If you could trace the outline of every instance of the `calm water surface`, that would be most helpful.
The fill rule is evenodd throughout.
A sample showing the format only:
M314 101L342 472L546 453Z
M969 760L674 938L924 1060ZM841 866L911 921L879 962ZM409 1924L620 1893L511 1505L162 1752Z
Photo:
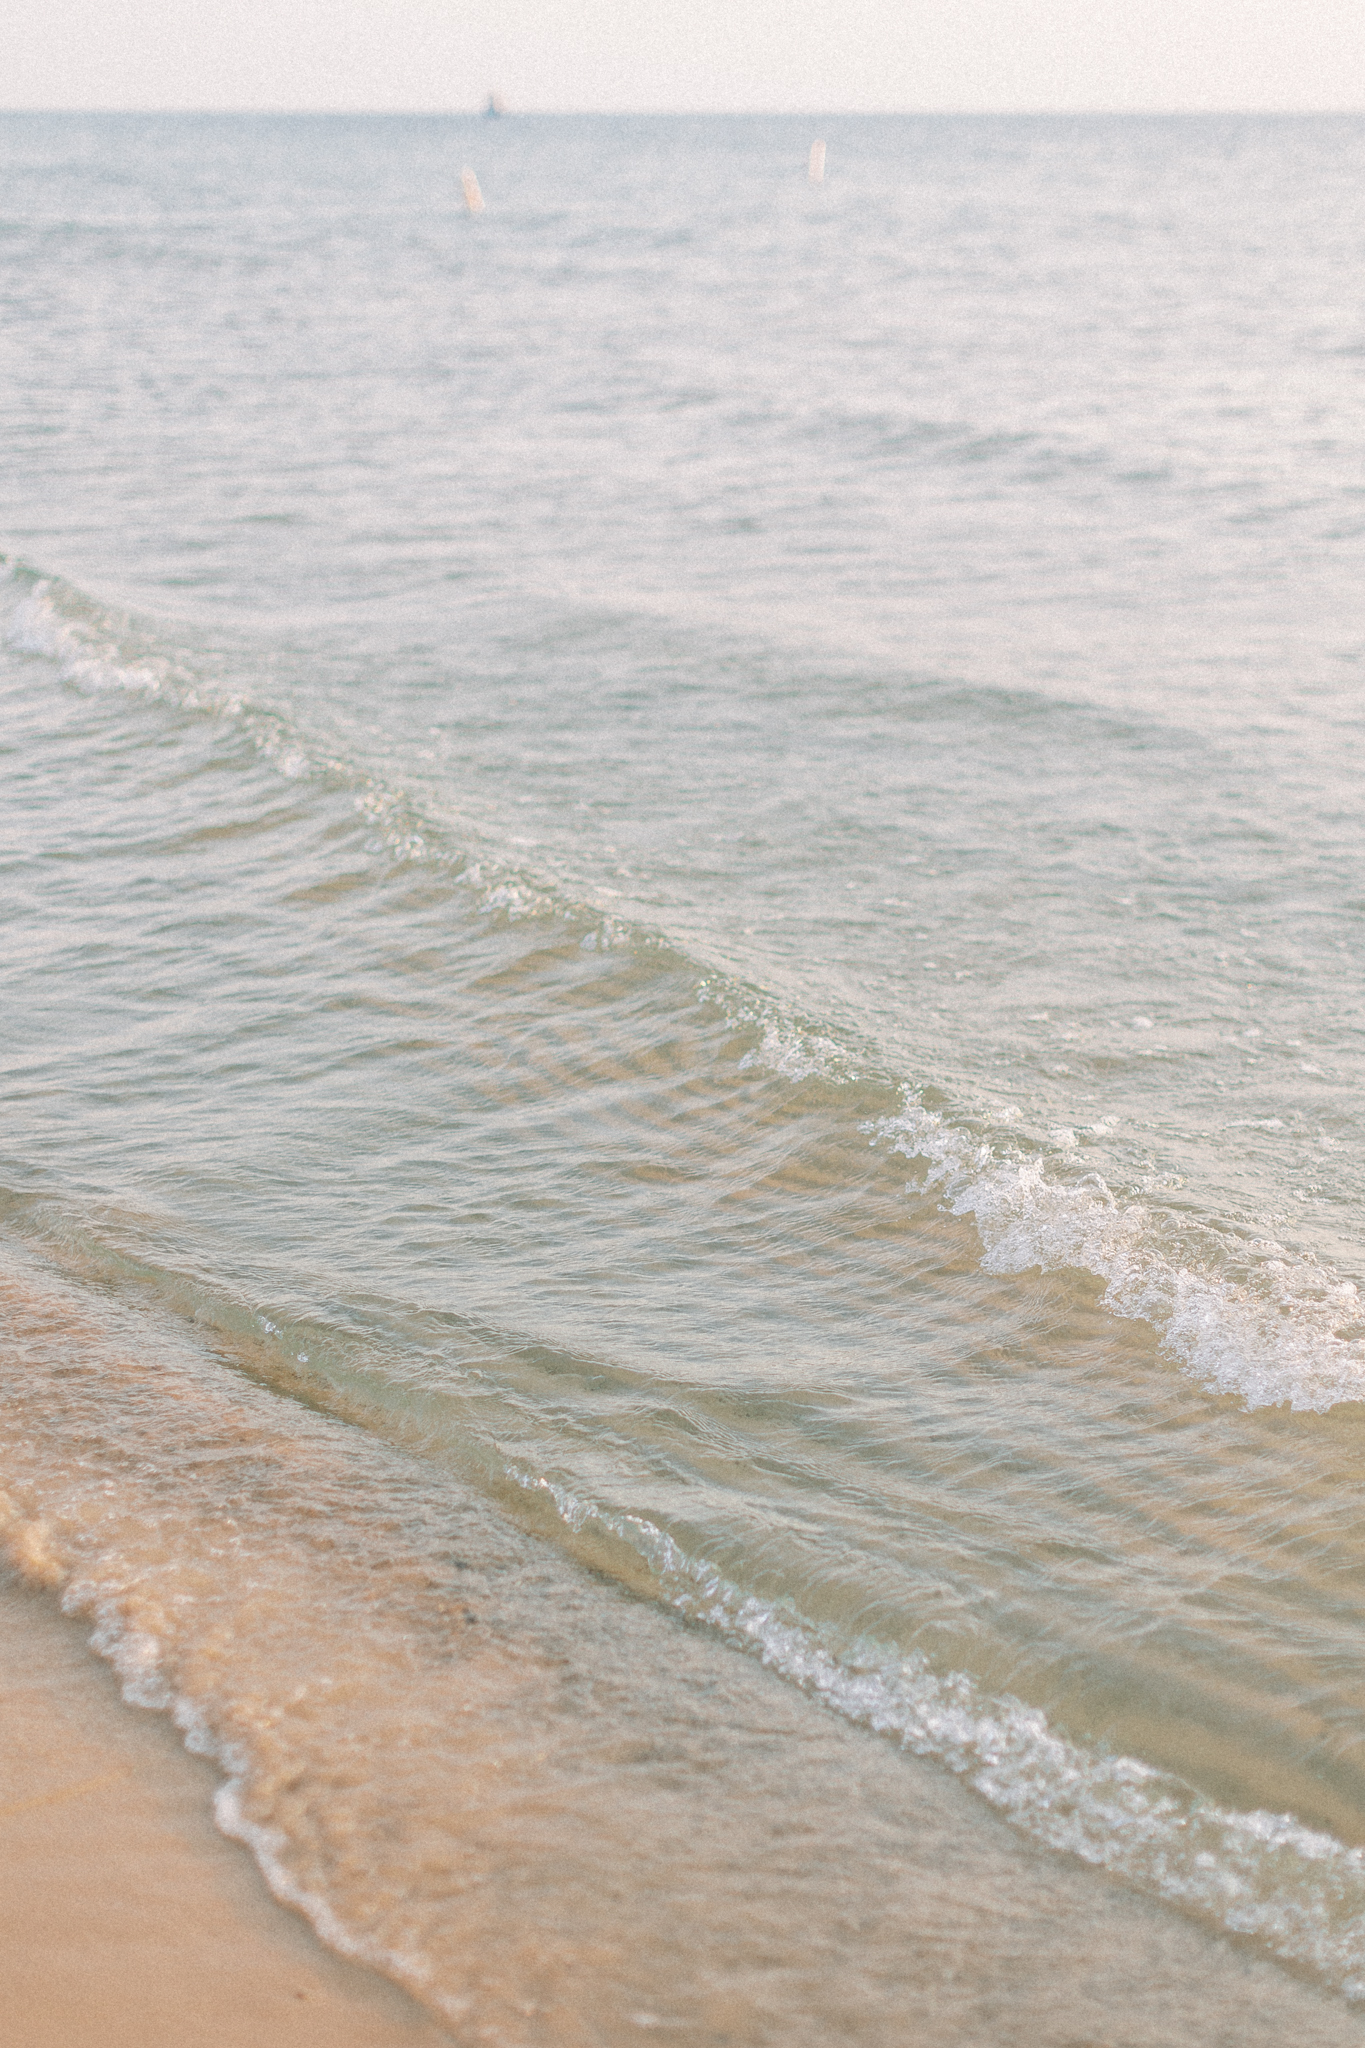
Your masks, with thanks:
M6 116L0 127L0 812L6 1060L0 1150L0 1508L13 1558L88 1615L135 1701L168 1707L226 1770L219 1816L330 1941L400 1976L470 2043L1226 2043L1359 2041L1365 1985L1365 1327L1361 1119L1365 716L1365 120L829 120L826 182L808 182L809 121Z

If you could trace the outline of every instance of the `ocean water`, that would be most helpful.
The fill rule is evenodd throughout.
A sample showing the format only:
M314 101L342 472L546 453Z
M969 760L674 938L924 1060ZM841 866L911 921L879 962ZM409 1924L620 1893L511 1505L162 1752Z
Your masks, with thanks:
M218 1816L326 1939L398 1976L471 2043L629 2043L1342 2043L1365 2035L1365 1301L1361 1298L1365 715L1365 119L358 119L26 116L0 120L0 840L5 1052L0 1150L0 1513L11 1558L85 1616L135 1702L168 1709L225 1771Z

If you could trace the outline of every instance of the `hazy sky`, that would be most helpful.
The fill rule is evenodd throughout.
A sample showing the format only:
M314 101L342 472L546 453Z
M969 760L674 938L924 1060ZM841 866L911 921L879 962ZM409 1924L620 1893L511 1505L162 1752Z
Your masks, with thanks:
M456 109L472 107L495 88L512 109L676 110L1365 109L1365 0L1041 0L601 0L168 0L6 0L0 106L116 108Z

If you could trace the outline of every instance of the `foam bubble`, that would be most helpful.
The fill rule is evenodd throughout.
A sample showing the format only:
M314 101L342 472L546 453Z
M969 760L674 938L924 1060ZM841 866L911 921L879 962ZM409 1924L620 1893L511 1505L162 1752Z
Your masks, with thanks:
M1131 1757L1106 1755L1058 1735L1042 1711L1009 1697L991 1698L966 1673L938 1673L920 1655L905 1655L865 1638L849 1643L798 1614L789 1601L772 1602L749 1595L647 1518L598 1506L546 1477L513 1468L512 1476L526 1491L548 1496L563 1523L574 1532L595 1532L628 1546L650 1569L664 1598L687 1617L715 1628L847 1719L945 1766L1032 1839L1114 1874L1150 1894L1260 1940L1284 1960L1310 1967L1350 1998L1365 1998L1365 1852L1283 1814L1222 1808L1178 1778Z
M953 1214L972 1216L984 1243L986 1270L1002 1273L1079 1268L1105 1281L1105 1303L1115 1314L1149 1321L1186 1370L1211 1390L1239 1394L1252 1407L1287 1403L1296 1409L1322 1411L1340 1402L1365 1398L1365 1343L1340 1331L1363 1315L1358 1289L1309 1258L1295 1257L1269 1241L1253 1245L1254 1279L1248 1283L1184 1264L1161 1247L1156 1221L1143 1203L1121 1203L1097 1173L1071 1183L1050 1179L1041 1158L1002 1160L987 1144L955 1128L936 1112L914 1103L874 1127L873 1141L888 1140L905 1156L930 1162L929 1185L939 1185Z
M741 1072L763 1068L797 1082L814 1075L840 1084L860 1078L846 1046L793 1016L753 990L721 976L711 976L698 985L699 1000L719 1004L727 1022L737 1027L762 1026L762 1040L739 1059Z
M766 1023L761 1044L744 1055L739 1063L742 1070L765 1067L790 1079L803 1079L813 1075L842 1079L843 1053L835 1042L819 1034L805 1030L786 1019Z
M168 665L149 659L122 659L114 642L80 628L74 621L63 617L53 600L51 584L39 581L11 610L5 638L14 649L55 662L63 680L92 691L121 689L147 695L160 695L168 679Z
M332 752L270 707L247 701L238 690L196 672L188 662L161 652L132 650L133 628L54 579L42 578L0 556L0 587L11 599L2 637L10 647L53 663L62 681L79 690L154 698L180 709L230 721L281 776L291 781L323 781L349 790L356 811L373 828L371 851L397 861L433 861L445 867L461 884L479 891L479 909L515 918L546 913L583 914L535 881L485 862L470 861L462 850L447 844L442 829L423 816L407 792L383 783ZM598 938L598 944L624 944L626 927L615 923L613 939Z

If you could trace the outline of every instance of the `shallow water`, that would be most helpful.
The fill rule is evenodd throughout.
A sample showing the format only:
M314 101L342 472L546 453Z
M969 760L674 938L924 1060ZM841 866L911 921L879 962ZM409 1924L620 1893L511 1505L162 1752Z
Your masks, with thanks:
M1365 1970L1359 1218L1361 331L1358 120L838 121L815 189L802 122L6 118L2 689L7 1067L0 1187L14 1341L0 1478L14 1553L92 1615L136 1698L170 1704L231 1774L222 1814L328 1937L397 1971L472 2038L613 2041L659 2023L697 2040L896 2039L913 2000L923 2040L1153 2039L1355 2038ZM489 209L463 214L466 160Z

